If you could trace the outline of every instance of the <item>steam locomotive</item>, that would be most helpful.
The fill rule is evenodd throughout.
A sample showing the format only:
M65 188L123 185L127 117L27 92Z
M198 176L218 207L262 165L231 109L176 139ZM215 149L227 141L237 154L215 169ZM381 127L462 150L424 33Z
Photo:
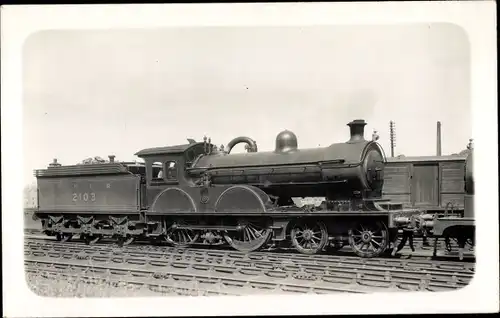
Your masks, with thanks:
M415 209L403 209L402 205L381 199L384 179L385 153L378 143L364 138L365 120L355 120L349 123L350 137L348 141L331 144L327 147L299 149L296 134L287 130L277 134L274 151L259 152L255 141L248 137L234 138L224 151L205 139L201 143L188 139L189 144L144 149L136 153L145 163L116 162L111 155L109 162L102 163L62 166L55 161L47 169L35 170L38 187L38 205L35 216L41 220L44 232L62 241L69 241L76 233L90 245L105 236L114 237L120 245L130 244L135 239L160 240L176 246L189 246L195 244L219 244L225 241L234 249L244 252L256 251L267 244L289 243L301 253L314 254L329 248L334 250L348 244L359 257L375 257L387 250L393 231L410 219L422 213ZM230 154L233 147L240 143L247 143L248 153Z

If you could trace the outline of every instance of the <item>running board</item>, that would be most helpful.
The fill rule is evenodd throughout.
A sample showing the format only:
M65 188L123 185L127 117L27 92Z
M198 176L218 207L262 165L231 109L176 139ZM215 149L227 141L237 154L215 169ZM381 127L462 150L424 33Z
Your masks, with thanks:
M246 227L242 226L225 226L219 225L221 226L213 225L178 225L174 224L171 228L177 230L201 230L222 231L240 231L244 229Z

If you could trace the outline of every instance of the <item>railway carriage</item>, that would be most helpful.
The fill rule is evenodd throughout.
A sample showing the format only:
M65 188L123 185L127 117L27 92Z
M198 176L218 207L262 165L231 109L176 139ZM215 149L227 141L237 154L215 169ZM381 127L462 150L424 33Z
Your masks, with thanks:
M464 169L464 181L463 183L465 192L464 199L464 209L460 215L446 215L435 218L433 226L433 236L435 237L434 246L434 256L436 256L437 250L437 245L439 238L444 238L447 243L448 249L450 249L449 243L450 239L456 239L459 246L459 258L463 259L463 249L467 241L471 246L475 246L475 220L474 197L475 192L474 187L473 162L473 150L471 149L467 157Z
M465 167L467 155L459 155L435 156L420 156L387 158L384 177L383 197L390 200L400 202L407 208L417 208L426 210L430 214L452 214L457 215L462 213L464 209L464 201L466 193L464 185L465 173Z
M338 248L347 243L360 257L374 257L386 251L394 231L410 218L420 214L421 210L405 208L401 205L382 198L386 158L380 144L364 139L364 120L355 120L349 123L350 140L321 148L299 149L297 137L291 131L283 131L277 136L274 151L258 152L256 142L247 137L234 138L228 145L227 150L219 149L209 141L197 142L193 140L183 145L144 149L135 154L145 163L116 163L113 156L108 163L67 166L53 165L35 172L38 182L38 208L35 213L42 222L45 233L56 236L61 240L69 240L73 234L80 234L89 245L104 236L115 236L120 244L128 244L136 238L162 240L177 246L187 246L197 243L214 244L223 240L239 251L248 252L256 250L269 243L274 244L289 242L301 253L314 254L328 247ZM242 142L247 144L248 154L231 154L232 147ZM304 203L304 199L316 199L316 203Z

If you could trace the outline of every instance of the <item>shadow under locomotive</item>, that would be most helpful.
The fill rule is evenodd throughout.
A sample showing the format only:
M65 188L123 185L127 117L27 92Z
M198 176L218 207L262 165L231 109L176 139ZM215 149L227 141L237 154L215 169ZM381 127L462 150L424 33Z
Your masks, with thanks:
M90 245L106 236L115 237L120 244L129 244L137 238L164 242L177 246L189 246L196 243L219 244L226 242L234 249L244 252L255 251L269 244L289 243L300 253L315 254L329 247L337 250L348 244L354 253L362 257L375 257L387 250L398 229L423 212L416 209L403 209L402 204L382 200L383 176L386 159L383 149L377 142L364 140L364 120L354 120L348 124L351 138L346 142L333 144L327 147L307 149L298 149L297 137L291 131L283 131L277 137L274 151L258 152L255 141L247 137L239 137L219 149L205 138L203 142L189 140L189 144L145 149L136 153L145 163L114 162L114 155L105 163L63 166L55 162L46 169L35 171L38 185L38 207L33 215L41 220L44 232L63 241L70 240L76 233ZM248 153L231 154L231 149L240 142L246 142ZM317 199L315 203L304 203L302 198Z

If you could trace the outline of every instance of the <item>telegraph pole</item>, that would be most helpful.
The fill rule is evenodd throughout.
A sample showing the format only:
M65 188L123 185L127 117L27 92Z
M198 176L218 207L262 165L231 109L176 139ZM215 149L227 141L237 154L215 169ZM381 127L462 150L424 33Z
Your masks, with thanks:
M436 150L436 154L437 156L441 156L441 123L439 120L437 123L437 141L436 145L437 149Z
M391 153L391 157L394 157L395 139L395 123L394 121L390 121L390 139Z

